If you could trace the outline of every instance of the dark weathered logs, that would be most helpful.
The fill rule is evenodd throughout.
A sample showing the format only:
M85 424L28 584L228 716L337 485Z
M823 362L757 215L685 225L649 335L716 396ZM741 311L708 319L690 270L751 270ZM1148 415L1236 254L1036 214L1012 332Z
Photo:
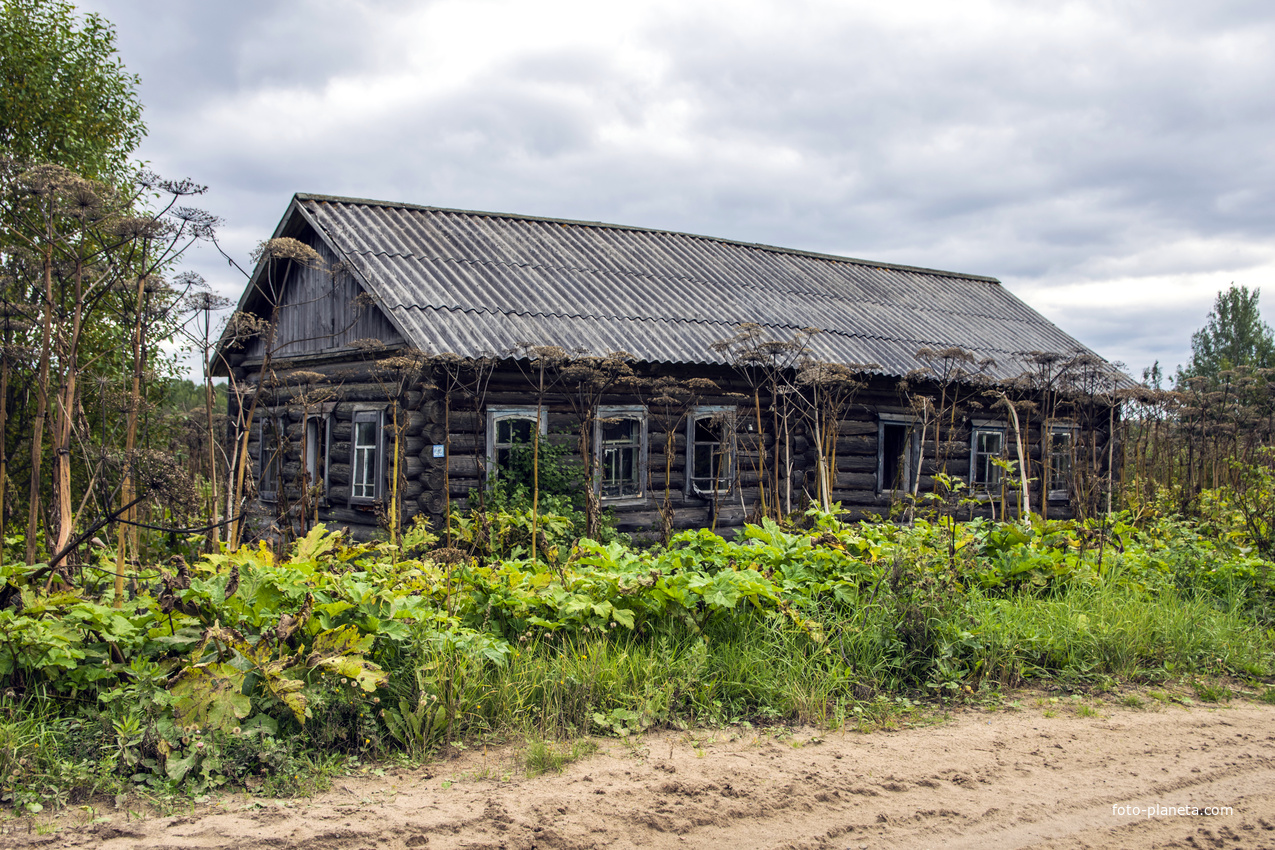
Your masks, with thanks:
M840 490L858 490L875 491L876 485L876 473L864 473L838 472L835 477L833 487L834 492Z
M873 420L839 420L837 428L838 435L842 437L853 436L870 436L875 438L878 432L878 423Z
M838 454L836 458L836 467L838 472L870 472L875 473L878 465L878 461L876 455L844 455Z
M878 447L878 439L874 436L852 436L840 438L837 443L837 455L868 454L876 455Z
M447 503L443 493L434 491L429 491L421 496L418 502L425 513L432 515L440 515L445 514Z

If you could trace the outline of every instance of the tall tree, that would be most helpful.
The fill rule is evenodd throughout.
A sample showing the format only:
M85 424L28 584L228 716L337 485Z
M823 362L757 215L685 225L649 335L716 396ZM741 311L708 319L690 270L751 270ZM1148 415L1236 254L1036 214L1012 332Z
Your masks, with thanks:
M1267 323L1262 320L1259 307L1260 289L1232 285L1227 291L1219 293L1205 325L1192 336L1192 360L1186 368L1179 371L1179 381L1192 377L1202 377L1213 381L1222 371L1241 366L1264 368L1275 365L1275 334Z
M92 12L78 19L73 5L65 0L0 0L0 156L31 163L50 163L66 167L85 177L116 183L129 173L129 158L146 133L137 88L140 78L127 72L117 55L113 25Z

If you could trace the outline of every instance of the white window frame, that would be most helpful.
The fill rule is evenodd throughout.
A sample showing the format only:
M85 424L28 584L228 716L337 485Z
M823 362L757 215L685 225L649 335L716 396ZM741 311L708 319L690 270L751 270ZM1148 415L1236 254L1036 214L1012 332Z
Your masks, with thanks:
M1048 501L1069 501L1071 494L1070 488L1074 462L1078 428L1074 423L1066 422L1050 423L1048 430L1049 442L1046 453L1049 466L1049 490L1047 496ZM1065 458L1063 475L1056 475L1054 460L1057 454L1054 449L1054 438L1060 435L1065 435L1067 439L1067 449L1061 456Z
M688 496L713 497L731 493L735 484L737 453L735 426L737 411L735 407L721 406L695 406L687 415L685 458L685 491ZM701 420L722 416L722 438L718 445L726 445L724 473L721 469L715 481L726 485L718 488L702 488L695 483L696 476L694 467L695 445L695 425Z
M616 505L644 502L647 494L649 448L648 435L648 411L642 405L599 406L594 422L593 445L594 462L597 473L594 479L594 489L603 504ZM608 496L602 494L602 482L606 449L603 443L603 431L606 420L635 419L638 423L639 439L635 461L635 474L638 492L634 494Z
M331 456L331 439L333 419L330 412L305 415L303 424L306 455L304 459L304 468L309 487L313 488L319 484L318 498L325 501L328 497L330 484L329 475ZM310 433L313 425L316 432L322 430L322 440L314 438L318 435ZM319 462L322 458L322 476L318 472ZM351 437L353 440L353 426Z
M878 413L877 476L877 493L882 494L911 494L915 476L919 475L918 463L920 446L915 417L903 414ZM905 452L901 455L903 466L901 488L895 488L893 480L887 483L885 479L885 437L887 427L903 427L905 431Z
M350 445L350 472L348 505L374 505L383 498L385 493L386 445L384 422L384 407L355 407L351 420ZM358 429L359 423L371 421L374 426L375 440L372 446L372 457L373 493L369 495L365 493L356 494L356 482L363 467L359 461Z
M258 501L273 503L277 502L282 485L283 464L286 441L286 430L282 417L268 414L259 421L258 464ZM267 487L267 469L273 467L273 487ZM273 433L274 452L267 452L269 433Z
M547 408L543 407L538 410L534 405L525 407L488 408L487 418L485 481L489 485L495 482L498 476L498 465L496 461L498 448L496 439L498 423L503 420L522 419L534 422L539 421L539 433L542 438L547 435L549 416Z
M992 492L993 488L999 488L1004 480L1005 472L1002 468L992 465L990 469L995 475L995 481L978 482L977 477L980 456L989 457L991 453L979 451L979 434L995 434L1000 437L1001 447L996 457L1003 458L1006 452L1008 431L1004 423L975 420L972 425L970 448L970 468L968 482L972 492L984 495Z

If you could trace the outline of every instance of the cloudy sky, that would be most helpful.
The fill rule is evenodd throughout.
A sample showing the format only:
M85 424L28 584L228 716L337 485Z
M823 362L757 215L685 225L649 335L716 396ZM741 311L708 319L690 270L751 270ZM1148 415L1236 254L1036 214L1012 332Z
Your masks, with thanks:
M1053 3L952 0L683 0L679 2L532 0L85 0L78 5L115 22L122 60L140 76L149 134L139 154L164 176L193 178L210 186L203 205L224 219L221 243L245 265L252 246L269 235L295 191L639 225L989 275L1100 353L1137 372L1157 359L1171 368L1188 359L1190 333L1202 324L1217 292L1233 282L1266 289L1267 320L1275 319L1275 10L1269 0L1101 0ZM190 261L221 292L237 295L244 280L211 250Z

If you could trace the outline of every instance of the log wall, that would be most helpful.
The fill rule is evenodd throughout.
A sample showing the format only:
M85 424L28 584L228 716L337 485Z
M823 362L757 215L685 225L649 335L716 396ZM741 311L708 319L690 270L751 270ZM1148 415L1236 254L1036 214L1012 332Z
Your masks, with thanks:
M458 396L450 405L431 381L414 387L399 399L404 520L422 513L439 526L448 507L465 507L484 484L486 460L486 409L535 406L533 385L513 364L504 364L493 373L481 410ZM729 369L710 373L722 391L698 400L702 406L737 406L737 479L731 493L711 499L685 491L685 420L675 423L671 455L666 457L667 425L655 411L648 416L648 475L645 499L613 507L618 529L642 535L659 529L659 507L667 488L677 528L714 527L723 532L738 527L757 512L760 497L759 462L771 484L777 441L782 468L788 465L783 437L776 438L769 413L762 414L763 431L759 437L752 393ZM303 369L325 375L322 383L297 386L289 380L290 366L281 359L273 373L275 388L267 390L257 416L276 415L284 420L288 448L283 469L283 503L296 504L302 469L300 449L304 417L323 403L331 405L328 496L319 508L319 519L366 537L374 534L381 520L374 506L350 506L351 421L356 405L385 404L388 426L392 392L387 381L379 380L375 362L306 362ZM892 379L881 378L860 392L838 425L832 496L851 519L884 514L900 501L898 494L878 490L878 414L907 415L908 410ZM919 493L932 492L938 471L968 482L972 422L962 416L942 426L942 442L936 442L932 424L922 447ZM780 475L780 491L785 498L791 486L792 509L801 509L817 496L817 452L802 422L791 422L788 437L792 473ZM549 412L548 441L577 446L577 423L564 399L550 395L546 401ZM1029 445L1033 475L1040 477L1039 422L1033 422ZM630 405L640 402L634 395L618 393L601 400L603 405ZM1068 502L1048 502L1051 518L1071 515ZM994 508L986 504L961 508L961 514L990 514ZM258 430L255 423L248 447L254 459L259 458ZM241 366L235 373L242 384L252 385L257 377ZM1014 458L1013 433L1006 427L1007 457ZM448 446L447 457L432 457L435 444ZM1040 510L1039 484L1032 493L1033 507ZM387 437L387 453L394 451Z

